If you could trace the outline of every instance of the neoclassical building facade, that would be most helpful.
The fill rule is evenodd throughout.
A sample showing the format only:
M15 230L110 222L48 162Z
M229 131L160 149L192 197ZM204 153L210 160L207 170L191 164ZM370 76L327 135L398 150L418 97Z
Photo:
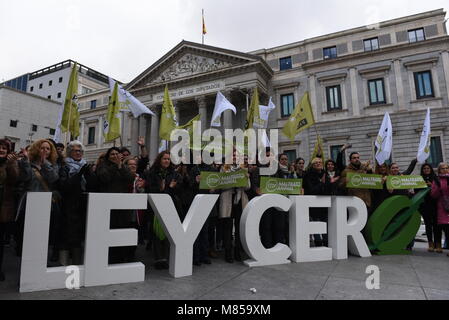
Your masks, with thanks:
M200 113L203 130L209 128L217 91L221 92L237 107L237 115L227 110L222 116L222 128L243 128L252 91L257 86L261 104L266 104L271 96L276 106L269 119L269 129L281 129L305 91L309 92L317 126L301 132L293 141L279 134L279 148L293 159L301 156L308 161L318 133L324 141L326 157L335 157L337 151L345 142L354 145L349 151L359 151L364 160L374 160L374 142L385 112L389 112L392 120L394 150L391 158L403 168L415 157L427 108L431 109L432 141L430 162L435 166L440 162L449 160L449 137L447 127L449 116L449 42L445 22L445 12L441 9L309 39L273 48L246 53L183 41L124 87L134 95L158 116L145 116L135 119L128 114L123 114L123 135L119 144L129 147L137 155L137 137L145 136L151 160L156 157L160 140L158 135L160 115L164 88L167 84L181 125ZM103 142L101 126L106 113L109 89L80 96L81 110L82 141L87 145L87 158L91 161L113 144ZM93 99L99 100L94 109L89 108Z

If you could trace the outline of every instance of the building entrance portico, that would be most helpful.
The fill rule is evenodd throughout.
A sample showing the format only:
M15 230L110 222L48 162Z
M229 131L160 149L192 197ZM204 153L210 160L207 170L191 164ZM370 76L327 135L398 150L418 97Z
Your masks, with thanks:
M268 103L268 83L272 76L272 70L261 57L252 55L183 41L152 66L128 84L127 89L154 112L158 116L131 122L131 141L136 141L137 135L145 132L146 140L150 148L150 161L154 160L158 153L160 139L159 132L160 112L162 108L164 88L167 84L170 96L173 103L179 125L183 125L199 114L203 131L209 128L215 103L216 94L220 91L237 109L236 115L230 110L223 112L220 130L239 128L243 128L246 120L247 110L254 88L258 87L260 103Z

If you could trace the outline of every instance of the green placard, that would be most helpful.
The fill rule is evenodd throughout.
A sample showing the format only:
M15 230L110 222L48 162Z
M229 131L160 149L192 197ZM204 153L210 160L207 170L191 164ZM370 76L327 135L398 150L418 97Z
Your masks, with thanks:
M200 189L226 189L236 187L248 187L248 182L247 171L243 170L238 170L238 171L227 173L213 172L209 172L201 171L200 174L201 178L200 183Z
M405 176L388 176L387 181L387 188L390 189L423 189L428 187L421 175L407 175Z
M263 194L276 194L293 195L297 195L301 194L302 184L302 179L286 179L266 177L261 177L260 182L260 189Z
M347 181L346 186L347 188L366 189L381 189L383 188L382 183L382 175L369 174L353 173L348 173L347 176Z

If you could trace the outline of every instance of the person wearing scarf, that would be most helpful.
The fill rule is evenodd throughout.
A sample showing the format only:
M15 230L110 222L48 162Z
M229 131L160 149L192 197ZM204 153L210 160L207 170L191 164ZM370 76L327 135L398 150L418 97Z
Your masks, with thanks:
M441 244L443 230L447 238L449 234L449 164L445 163L441 163L438 167L438 178L433 181L431 187L431 197L437 200L437 226L435 231L435 235L434 239L435 243L435 250L438 254L443 252Z
M323 168L323 162L321 158L314 158L311 162L311 166L304 176L304 187L305 195L331 195L332 189L330 177L326 173L326 172ZM319 221L327 223L328 219L328 208L310 208L310 217L312 221ZM318 234L313 235L315 247L327 246L328 239L327 234L322 235Z
M15 153L11 153L11 146L8 140L0 139L0 282L5 280L5 276L2 270L4 247L3 239L5 238L6 230L8 224L14 221L15 213L15 205L14 201L13 190L19 175L19 170L17 160L17 156Z
M219 218L223 228L223 243L225 251L225 261L229 263L233 263L234 259L238 261L242 261L241 253L242 249L242 245L240 240L239 227L241 215L249 200L246 192L250 187L250 181L248 178L248 186L245 188L231 188L222 190L219 201ZM245 170L249 179L248 169L247 164L237 165L236 152L234 149L233 156L233 164L227 164L223 165L220 171L223 172L235 172L241 170ZM232 245L233 231L235 228L235 245L234 250Z
M435 237L437 226L437 212L436 201L432 198L430 193L428 193L425 198L423 202L420 206L419 212L420 212L423 218L425 224L426 234L428 241L428 252L435 252ZM423 164L421 168L421 175L426 183L431 189L433 183L437 178L437 177L431 165L429 164ZM419 190L415 191L419 193Z
M66 151L67 155L64 165L60 171L60 187L62 194L64 200L62 204L63 220L63 236L60 256L61 264L65 265L69 265L69 252L71 256L73 265L80 265L83 263L82 258L82 245L85 235L85 229L87 205L87 194L86 196L87 186L86 178L90 173L90 168L84 158L83 160L84 146L80 141L73 141L68 144Z

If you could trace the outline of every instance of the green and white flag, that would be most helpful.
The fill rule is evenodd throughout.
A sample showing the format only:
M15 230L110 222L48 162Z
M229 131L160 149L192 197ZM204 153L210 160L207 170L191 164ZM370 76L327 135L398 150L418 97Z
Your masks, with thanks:
M348 173L347 176L346 188L365 189L381 189L383 188L382 181L382 175L367 174L355 173Z
M427 113L422 132L420 140L420 142L417 155L417 159L420 164L423 164L429 158L430 154L430 150L431 138L430 136L431 132L430 113L430 109L428 107L427 112Z
M422 176L418 175L406 175L404 176L388 176L387 181L387 189L401 190L414 189L423 189L428 187L424 180Z
M295 195L300 195L302 187L302 179L287 179L277 178L265 177L261 177L260 182L260 189L263 194L272 194Z
M116 81L114 88L108 107L107 116L103 126L104 130L104 136L106 142L113 141L121 136L121 118L120 107L118 99L118 84Z

